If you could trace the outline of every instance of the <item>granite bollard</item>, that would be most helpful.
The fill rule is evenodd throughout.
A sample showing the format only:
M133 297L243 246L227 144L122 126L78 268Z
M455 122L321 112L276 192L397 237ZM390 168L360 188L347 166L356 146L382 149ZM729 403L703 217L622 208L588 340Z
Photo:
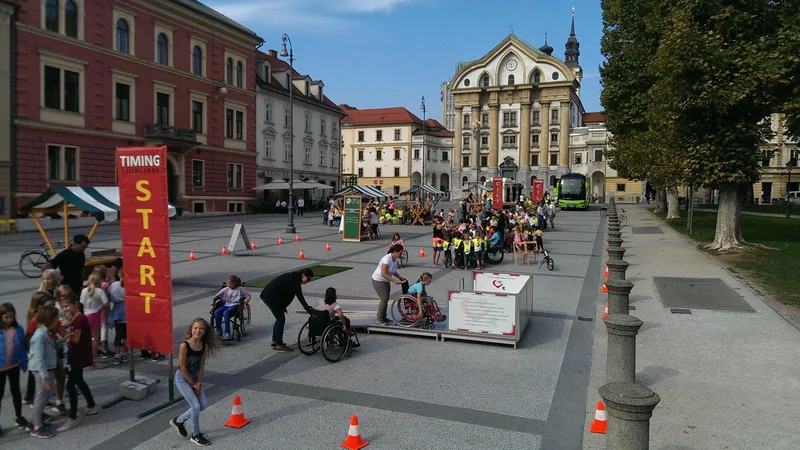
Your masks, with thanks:
M636 337L643 322L637 318L626 314L612 313L609 307L609 315L602 319L606 325L608 334L607 349L606 383L615 382L635 383L636 357Z
M600 387L599 393L604 402L608 416L608 427L606 439L606 450L649 450L649 426L653 410L660 401L660 397L647 387L638 384L614 382Z

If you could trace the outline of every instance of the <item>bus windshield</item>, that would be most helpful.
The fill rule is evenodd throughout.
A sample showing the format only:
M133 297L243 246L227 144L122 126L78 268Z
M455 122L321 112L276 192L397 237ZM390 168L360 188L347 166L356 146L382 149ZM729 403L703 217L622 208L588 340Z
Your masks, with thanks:
M570 199L584 199L586 195L586 190L584 181L579 179L562 178L559 191L559 198Z

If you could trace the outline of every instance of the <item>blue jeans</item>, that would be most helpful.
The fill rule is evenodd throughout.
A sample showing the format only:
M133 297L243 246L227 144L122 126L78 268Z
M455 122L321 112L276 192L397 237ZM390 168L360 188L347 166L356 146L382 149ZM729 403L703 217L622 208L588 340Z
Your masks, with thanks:
M179 369L175 375L175 384L181 394L189 404L190 408L184 413L177 417L176 421L181 424L186 423L191 417L193 428L192 436L200 435L199 416L200 412L206 408L207 404L204 388L200 390L199 394L195 393L190 384L185 378Z
M285 312L283 309L267 305L270 310L276 319L275 323L273 327L273 331L272 342L277 345L286 345L283 341L283 337L285 325Z
M238 310L239 306L235 305L233 306L224 306L217 309L214 313L216 330L221 333L221 329L222 323L221 319L224 315L225 333L230 333L230 322L231 316L235 315Z

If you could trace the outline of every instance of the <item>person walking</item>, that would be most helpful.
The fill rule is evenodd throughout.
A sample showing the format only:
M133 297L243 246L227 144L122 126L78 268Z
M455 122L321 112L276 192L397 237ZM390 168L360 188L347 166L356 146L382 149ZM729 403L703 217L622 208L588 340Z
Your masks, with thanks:
M20 377L21 371L28 371L25 331L22 326L18 324L14 307L11 303L5 303L0 306L0 401L3 397L7 380L12 399L17 426L23 428L28 427L28 422L22 415L22 398L20 384Z
M52 416L48 416L43 413L46 405L52 395L55 382L54 377L54 371L57 365L57 343L53 332L59 325L58 312L54 306L42 306L36 316L36 330L31 338L28 355L28 370L34 374L36 390L31 421L31 430L30 435L37 438L51 438L52 434L43 430L42 426L46 420L50 421Z
M74 236L70 247L58 253L49 263L44 266L43 270L59 268L62 276L62 284L68 285L74 293L80 293L83 287L83 272L85 265L85 251L88 247L91 241L85 235L79 234Z
M298 197L297 203L298 217L303 217L305 208L305 201L301 195L300 197Z
M69 418L56 430L61 433L78 426L77 418L78 388L86 401L87 407L84 411L83 416L97 415L101 408L95 403L91 392L83 377L83 372L85 368L92 366L93 361L92 332L89 320L81 311L81 304L74 295L66 299L67 310L73 317L71 324L72 331L65 337L70 346L68 352L69 372L66 387L69 397L70 404L69 409Z
M290 272L280 275L267 284L260 294L260 298L270 310L275 318L271 347L274 350L280 352L290 352L294 350L287 346L283 340L283 336L285 324L285 316L288 306L296 296L306 312L312 314L315 310L309 306L304 297L302 291L302 286L312 280L314 276L313 270L306 268L298 272Z
M391 288L391 282L400 285L407 280L398 273L396 261L401 257L404 247L399 244L394 244L389 250L387 254L382 257L377 267L372 275L372 284L380 299L377 314L377 318L376 322L380 325L391 325L391 321L387 317L387 309Z

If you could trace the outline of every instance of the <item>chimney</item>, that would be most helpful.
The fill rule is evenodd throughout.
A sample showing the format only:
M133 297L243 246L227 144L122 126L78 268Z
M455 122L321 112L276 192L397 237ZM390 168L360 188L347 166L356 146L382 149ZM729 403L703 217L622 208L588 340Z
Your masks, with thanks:
M277 58L277 51L273 49L270 49L269 52L269 56L275 58Z

